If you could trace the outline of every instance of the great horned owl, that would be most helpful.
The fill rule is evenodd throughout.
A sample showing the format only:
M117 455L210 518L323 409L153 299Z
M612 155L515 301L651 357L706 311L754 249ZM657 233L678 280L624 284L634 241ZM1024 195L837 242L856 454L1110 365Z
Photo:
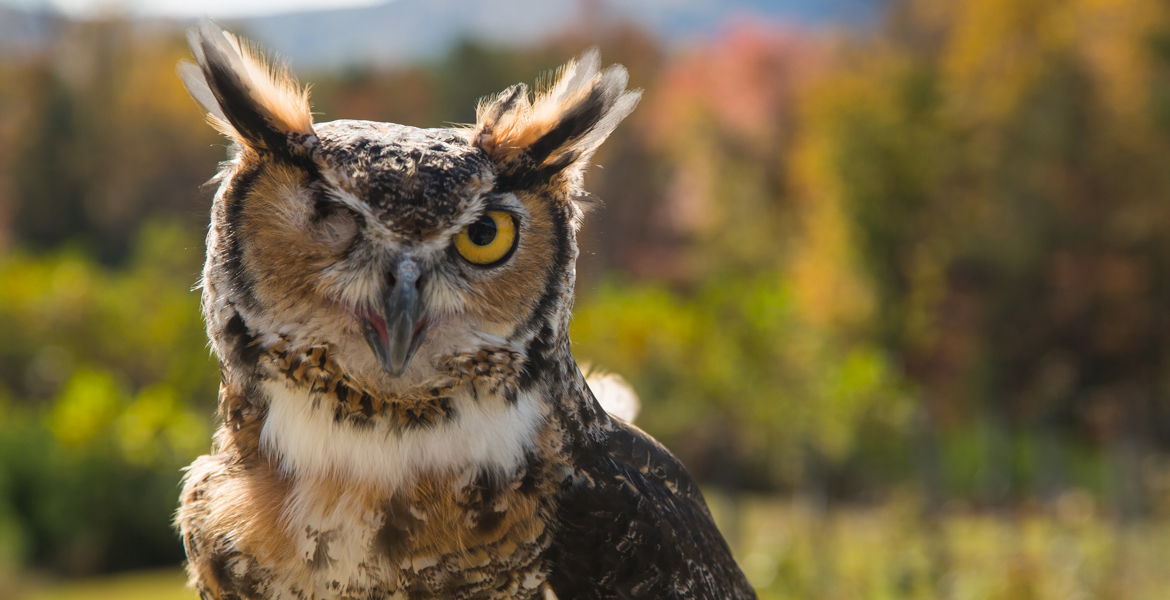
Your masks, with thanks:
M216 128L234 141L234 151L218 175L202 283L202 307L221 368L220 425L210 454L197 459L187 471L178 518L193 584L204 599L753 598L753 592L716 528L698 489L681 464L650 436L603 411L570 353L568 330L574 284L582 173L593 152L639 101L620 65L600 71L596 52L565 65L554 85L531 101L525 85L514 85L480 107L474 127L435 130L364 121L313 122L306 93L281 69L273 69L242 42L206 22L189 37L197 64L180 64L180 76Z

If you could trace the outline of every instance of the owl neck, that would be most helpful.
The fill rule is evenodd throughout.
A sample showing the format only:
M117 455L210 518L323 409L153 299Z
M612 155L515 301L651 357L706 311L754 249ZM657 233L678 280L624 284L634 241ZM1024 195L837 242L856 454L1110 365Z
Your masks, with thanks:
M609 415L596 400L572 354L568 328L572 305L572 279L570 274L565 284L563 300L558 306L562 309L547 321L540 335L535 336L527 347L525 366L520 382L520 386L541 398L549 414L569 443L586 443L603 438L611 424Z
M603 410L596 405L570 352L566 318L558 314L546 321L521 350L484 349L448 360L450 376L406 394L392 395L354 380L337 364L328 345L297 348L277 336L246 335L234 347L250 355L227 354L223 374L221 442L247 462L278 462L284 472L310 480L341 476L342 480L372 485L385 490L402 488L426 473L479 471L512 472L524 466L552 430L582 440L609 421Z

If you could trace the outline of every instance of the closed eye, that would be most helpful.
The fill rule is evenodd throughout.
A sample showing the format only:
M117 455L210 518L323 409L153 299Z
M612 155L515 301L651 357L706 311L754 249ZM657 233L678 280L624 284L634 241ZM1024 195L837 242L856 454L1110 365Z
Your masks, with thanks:
M351 239L358 231L360 224L364 221L364 217L345 204L329 197L322 193L316 193L314 198L311 222L312 226L326 236L339 241Z

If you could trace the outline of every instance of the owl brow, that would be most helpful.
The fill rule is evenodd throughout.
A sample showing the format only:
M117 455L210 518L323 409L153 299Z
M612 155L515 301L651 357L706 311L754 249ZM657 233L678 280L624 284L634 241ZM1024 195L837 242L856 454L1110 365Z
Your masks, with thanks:
M477 214L492 210L500 210L512 213L519 218L527 215L523 205L515 195L511 193L507 193L488 198L483 204L482 210Z
M402 237L395 233L378 218L367 204L352 194L334 186L330 186L326 193L327 197L343 205L363 217L371 229L378 234L390 239L398 239Z

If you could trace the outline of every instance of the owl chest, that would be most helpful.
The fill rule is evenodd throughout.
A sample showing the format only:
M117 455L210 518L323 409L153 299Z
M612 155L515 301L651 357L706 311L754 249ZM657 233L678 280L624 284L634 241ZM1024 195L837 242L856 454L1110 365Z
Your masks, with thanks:
M425 476L391 494L361 484L289 476L263 461L241 470L231 456L217 455L201 457L191 468L179 520L194 582L204 598L261 598L299 600L421 598L489 599L539 597L545 578L542 556L550 542L556 484L548 465L536 458L507 478L476 469L455 475Z
M360 427L339 419L329 403L276 381L262 387L270 401L259 436L254 446L267 458L246 471L224 469L202 486L217 489L203 496L212 530L221 579L245 597L311 599L356 598L536 598L544 581L542 554L549 544L560 472L548 429L536 398L521 396L511 403L501 399L455 395L451 400L450 417L429 427L404 430L378 420Z
M542 554L548 544L551 507L538 496L525 494L521 485L509 490L474 479L465 482L430 480L390 497L322 490L295 492L288 505L292 508L289 545L296 548L295 556L286 557L291 564L264 565L266 571L282 575L273 581L272 598L354 598L524 598L536 596L544 580Z

